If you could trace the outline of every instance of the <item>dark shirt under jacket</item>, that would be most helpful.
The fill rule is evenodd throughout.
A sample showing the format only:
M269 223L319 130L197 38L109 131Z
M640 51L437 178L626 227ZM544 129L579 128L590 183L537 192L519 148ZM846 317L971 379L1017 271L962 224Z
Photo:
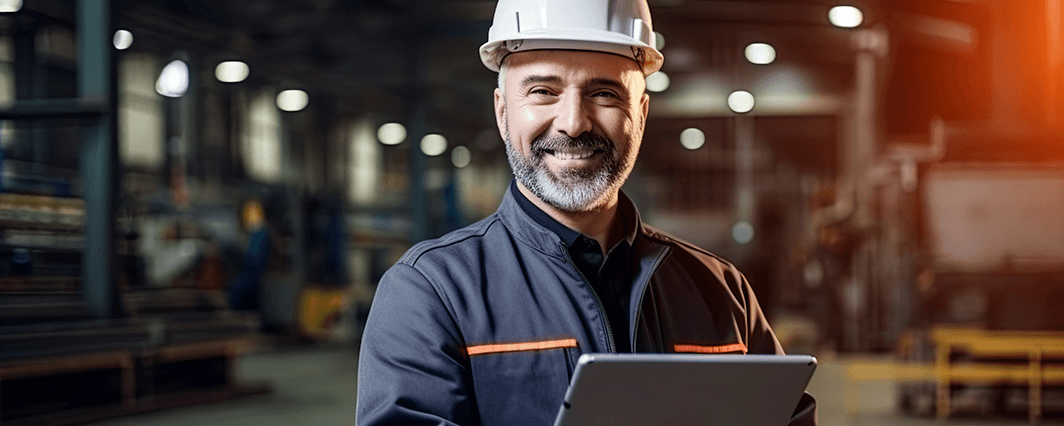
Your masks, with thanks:
M537 223L558 235L566 246L573 262L600 298L613 335L618 353L633 352L629 340L629 297L632 281L628 258L629 250L638 230L635 215L622 208L629 206L623 203L619 204L618 213L626 236L611 248L604 257L601 247L597 241L562 224L543 211L524 196L515 180L511 182L509 190L523 211Z

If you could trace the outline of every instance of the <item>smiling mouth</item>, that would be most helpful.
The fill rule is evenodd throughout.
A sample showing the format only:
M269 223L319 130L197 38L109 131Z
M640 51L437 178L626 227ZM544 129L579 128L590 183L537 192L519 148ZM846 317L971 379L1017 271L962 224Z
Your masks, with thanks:
M573 148L575 149L563 150L546 150L545 152L560 160L580 160L587 159L598 153L603 152L602 150L596 150L589 148Z

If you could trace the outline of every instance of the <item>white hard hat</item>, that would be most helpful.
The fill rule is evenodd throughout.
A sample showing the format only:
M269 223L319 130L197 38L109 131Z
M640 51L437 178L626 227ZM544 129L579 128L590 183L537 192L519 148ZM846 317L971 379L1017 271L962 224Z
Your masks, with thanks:
M645 76L660 70L664 57L654 46L654 37L649 9L646 0L500 0L497 5L492 25L488 33L488 41L480 47L481 60L487 68L497 72L504 57L510 53L519 51L551 49L599 51L621 55L637 61Z

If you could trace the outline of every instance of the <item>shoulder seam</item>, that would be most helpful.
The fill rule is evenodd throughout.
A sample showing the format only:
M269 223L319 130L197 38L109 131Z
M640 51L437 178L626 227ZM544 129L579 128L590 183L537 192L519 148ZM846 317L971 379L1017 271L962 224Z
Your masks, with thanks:
M645 235L649 238L657 240L660 242L682 246L683 247L711 257L732 269L736 267L729 261L703 248L673 237L657 230L644 225Z
M398 263L403 263L414 266L421 257L431 251L451 246L465 241L472 238L483 237L491 227L501 220L497 215L493 215L490 220L486 220L487 224L482 229L477 232L473 232L460 238L440 244L427 244L420 248L416 251L403 256Z

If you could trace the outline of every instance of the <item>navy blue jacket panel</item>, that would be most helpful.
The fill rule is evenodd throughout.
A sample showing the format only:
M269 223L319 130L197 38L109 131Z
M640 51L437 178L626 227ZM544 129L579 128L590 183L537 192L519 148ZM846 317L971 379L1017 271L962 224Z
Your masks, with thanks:
M744 277L731 264L713 255L641 224L628 257L632 275L629 336L614 335L603 312L602 303L575 266L559 236L535 222L518 205L508 192L497 212L482 221L439 238L414 245L380 281L362 338L359 365L356 423L360 425L405 424L432 425L551 425L556 417L577 360L582 353L615 352L616 339L627 339L636 352L783 353ZM804 398L791 425L815 424L815 400ZM625 208L635 209L628 198L621 196Z

